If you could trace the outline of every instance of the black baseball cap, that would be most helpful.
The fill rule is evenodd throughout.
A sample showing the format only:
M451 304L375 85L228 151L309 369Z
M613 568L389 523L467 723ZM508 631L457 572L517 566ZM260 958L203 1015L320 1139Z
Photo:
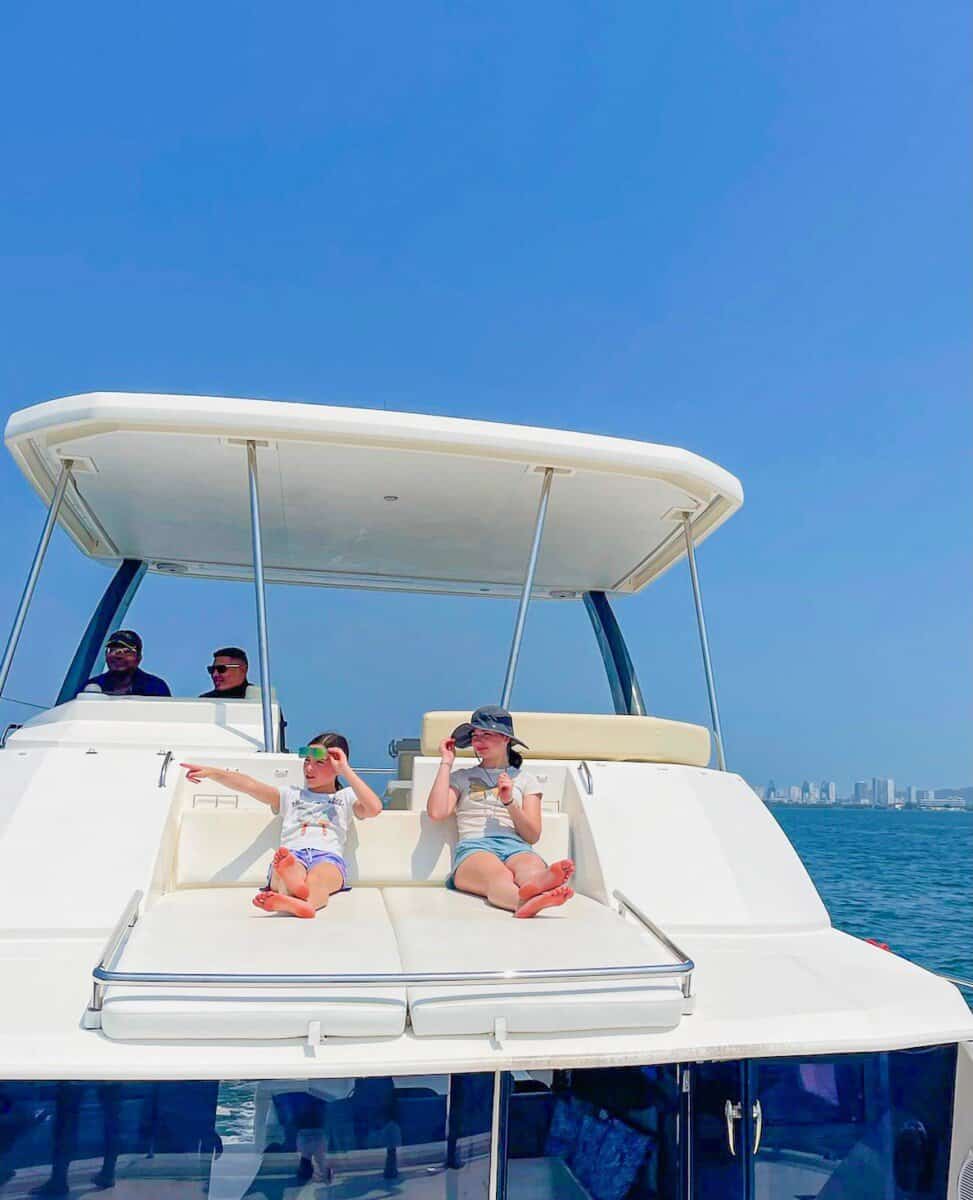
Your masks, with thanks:
M108 636L106 643L106 649L114 645L121 645L128 649L133 650L140 655L142 654L142 641L138 633L131 630L116 630Z
M473 712L469 722L465 722L455 728L451 735L455 740L457 748L465 749L471 745L473 730L478 729L501 734L511 739L511 744L523 746L526 750L530 748L514 735L513 721L509 711L494 705L486 705L479 708Z

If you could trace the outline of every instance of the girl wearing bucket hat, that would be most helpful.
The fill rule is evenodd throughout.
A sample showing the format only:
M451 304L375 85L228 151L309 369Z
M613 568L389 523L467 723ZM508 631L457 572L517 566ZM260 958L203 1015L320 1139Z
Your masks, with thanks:
M548 865L531 848L542 834L541 787L537 780L522 768L522 756L512 747L525 744L515 736L511 715L500 707L490 705L479 708L439 744L441 763L428 799L427 810L432 820L445 820L455 813L459 835L447 887L483 896L493 905L510 911L518 918L532 917L545 908L561 905L574 894L567 882L575 868L570 859ZM471 747L479 760L476 766L452 771L457 749Z

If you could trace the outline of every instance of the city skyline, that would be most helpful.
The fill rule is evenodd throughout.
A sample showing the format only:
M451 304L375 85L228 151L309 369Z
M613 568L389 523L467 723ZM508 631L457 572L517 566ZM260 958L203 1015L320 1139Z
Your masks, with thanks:
M869 780L856 780L849 791L841 795L836 781L825 778L817 782L805 778L801 784L778 784L773 777L763 786L756 786L754 790L766 802L798 804L886 807L973 807L973 786L925 788L912 784L897 786L892 776L874 776Z

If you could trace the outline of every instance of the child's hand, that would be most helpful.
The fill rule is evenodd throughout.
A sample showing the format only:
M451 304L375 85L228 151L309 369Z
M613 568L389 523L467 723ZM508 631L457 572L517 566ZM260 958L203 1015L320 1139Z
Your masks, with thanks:
M503 804L507 806L513 801L513 781L507 772L502 772L498 778L497 785L498 796Z
M343 749L336 746L332 746L327 751L329 759L339 774L349 768L349 761Z
M190 782L198 783L206 779L215 777L215 772L219 769L197 764L181 763L180 765L187 769L187 777Z
M440 742L439 750L441 761L447 765L452 766L455 761L456 755L456 744L455 739L451 737L447 737Z

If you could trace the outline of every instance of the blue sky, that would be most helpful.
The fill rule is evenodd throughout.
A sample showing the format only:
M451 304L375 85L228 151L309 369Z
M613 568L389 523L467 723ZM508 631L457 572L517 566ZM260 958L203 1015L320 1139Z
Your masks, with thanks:
M743 479L747 504L699 553L731 766L758 782L888 775L923 786L961 785L973 778L970 756L969 64L970 13L964 3L676 4L169 4L33 5L12 0L0 12L3 187L0 191L0 394L5 413L57 395L105 389L244 395L493 418L674 443L716 460ZM271 592L273 669L297 740L324 725L347 728L360 761L384 765L387 738L414 734L424 708L473 706L498 694L514 612L511 604L293 589ZM203 690L209 650L227 640L254 646L251 590L151 579L129 615L149 643L145 662L185 693ZM617 606L652 711L705 721L706 704L685 570ZM48 702L107 573L78 556L59 533L7 692ZM532 609L514 706L604 711L610 702L592 636L578 607ZM0 468L8 567L0 584L0 621L11 617L43 513L8 458ZM3 703L0 716L17 720L25 710Z

